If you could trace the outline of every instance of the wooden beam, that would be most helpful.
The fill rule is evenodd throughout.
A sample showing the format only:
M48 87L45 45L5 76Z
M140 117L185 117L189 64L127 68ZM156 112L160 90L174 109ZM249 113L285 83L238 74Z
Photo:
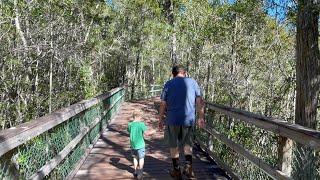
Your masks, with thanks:
M237 120L243 121L254 125L265 130L267 130L288 138L310 147L316 150L320 149L320 132L297 124L292 124L285 121L274 118L271 118L256 114L246 111L221 105L210 103L206 103L207 108L218 112L234 118Z
M279 170L276 170L270 166L261 159L255 156L248 151L240 145L234 142L223 135L221 134L213 128L210 127L210 130L206 129L204 130L208 133L212 135L216 138L224 143L230 148L242 156L246 158L274 179L287 180L291 178Z
M46 116L41 117L35 120L19 125L19 126L4 130L0 132L0 157L7 152L15 148L33 138L43 133L74 116L83 111L97 104L107 98L124 89L122 88L115 88L108 92L91 99L82 101L66 108L61 109L53 113Z

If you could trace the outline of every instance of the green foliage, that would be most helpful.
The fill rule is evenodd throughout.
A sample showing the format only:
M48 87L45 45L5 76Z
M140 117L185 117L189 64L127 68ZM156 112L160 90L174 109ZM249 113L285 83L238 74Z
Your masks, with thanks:
M296 179L319 179L320 177L320 169L319 162L320 160L319 151L317 152L316 150L297 144L295 144L294 154L293 163L293 174L292 176Z
M96 88L92 79L93 74L91 66L87 64L86 64L81 67L80 66L79 72L81 88L84 90L82 92L85 99L93 97L95 94L95 88Z
M44 115L48 113L49 107L53 110L68 106L73 103L85 98L91 97L108 90L112 87L118 86L118 76L114 76L118 70L102 79L104 72L112 72L113 67L108 68L106 65L119 59L108 59L114 40L118 37L119 33L116 26L117 22L115 12L106 5L104 1L72 1L68 0L47 2L35 0L36 1L17 1L17 7L12 1L0 1L0 41L2 45L0 48L0 54L2 58L0 62L1 71L0 79L1 83L0 90L0 101L2 104L0 110L0 121L1 129L8 128ZM52 79L52 101L48 102L50 91L49 75L50 69L50 60L53 60ZM17 15L22 33L27 42L28 47L25 47L21 40L21 34L17 29L14 19ZM114 62L114 67L119 67L122 72L125 65L119 65ZM17 9L18 15L13 10ZM103 35L108 36L102 39Z

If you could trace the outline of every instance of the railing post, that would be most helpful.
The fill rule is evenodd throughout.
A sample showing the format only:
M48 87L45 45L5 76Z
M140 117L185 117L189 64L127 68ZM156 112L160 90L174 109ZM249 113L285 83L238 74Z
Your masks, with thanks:
M278 143L278 166L279 170L286 174L286 175L290 177L291 175L292 169L293 145L293 141L287 137L279 136Z
M207 146L207 150L209 151L213 151L213 139L212 141L213 137L211 134L207 133L208 137Z
M207 131L206 135L207 133L207 138L208 138L206 142L206 146L208 147L206 147L209 152L212 151L213 151L213 136L209 133ZM202 102L201 102L204 109L204 112L206 121L206 125L212 126L213 124L213 120L212 122L211 117L209 121L209 117L206 117L207 113L206 103L205 100L202 99ZM213 119L214 117L214 112L213 114Z
M154 97L154 85L151 85L151 89L152 95L150 96Z

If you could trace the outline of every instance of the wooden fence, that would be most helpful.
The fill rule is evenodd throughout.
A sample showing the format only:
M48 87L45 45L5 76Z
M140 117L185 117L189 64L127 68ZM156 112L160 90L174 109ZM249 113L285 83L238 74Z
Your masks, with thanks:
M206 133L209 141L213 138L217 139L223 143L234 151L253 163L257 167L274 179L291 179L290 173L285 168L292 165L289 162L292 155L293 141L303 145L312 149L315 151L319 150L320 146L320 132L315 130L274 118L271 118L256 114L246 111L221 105L210 103L205 103L207 111L213 111L234 119L237 121L253 125L264 130L275 133L279 136L278 153L278 167L273 167L260 158L254 155L250 150L246 149L241 145L236 143L218 131L213 126L208 126L204 129L204 133ZM218 163L222 167L229 173L229 175L235 179L241 179L229 166L222 161L216 153L212 151L211 144L197 138L197 140L201 147L207 150L208 152Z
M7 171L6 175L2 175L2 178L42 179L46 177L53 179L60 178L62 179L70 177L77 166L81 162L100 135L100 132L105 129L109 122L117 112L121 104L124 100L125 88L116 88L106 93L91 99L82 101L66 108L61 109L48 115L12 128L4 130L0 132L0 156L3 169L0 174L0 180L2 172ZM54 175L50 175L59 165L61 166ZM75 164L70 163L72 154L74 154L72 157ZM63 141L70 137L68 142ZM81 142L84 145L80 147ZM77 152L74 151L77 146ZM35 156L44 156L39 158ZM66 163L61 165L62 161Z

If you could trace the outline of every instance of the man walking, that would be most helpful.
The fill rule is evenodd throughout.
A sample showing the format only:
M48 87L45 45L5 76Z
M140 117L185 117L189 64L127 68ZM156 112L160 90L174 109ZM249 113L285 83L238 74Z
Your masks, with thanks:
M173 167L169 174L174 178L179 179L182 177L179 165L179 147L184 150L185 160L186 163L182 173L189 178L194 178L194 174L192 168L192 148L194 128L196 116L195 115L195 107L198 111L198 124L202 129L204 126L204 110L202 105L202 101L200 88L194 79L186 77L186 71L183 66L177 65L172 68L172 74L174 78L168 81L164 86L161 96L161 100L159 120L159 129L162 130L165 123L166 124L164 138L170 149L170 154L172 159ZM166 121L164 121L164 115L166 112Z

